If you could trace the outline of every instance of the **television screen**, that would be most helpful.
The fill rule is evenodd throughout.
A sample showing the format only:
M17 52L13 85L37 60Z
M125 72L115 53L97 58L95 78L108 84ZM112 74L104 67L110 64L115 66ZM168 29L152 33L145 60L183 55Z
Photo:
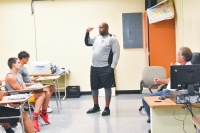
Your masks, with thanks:
M28 68L29 74L51 74L51 69L52 63L50 62L29 62L29 70Z
M199 64L197 65L185 65L171 66L170 73L171 71L171 88L180 90L185 89L187 89L189 94L190 95L194 95L194 89L195 85L198 85L200 81L200 66Z

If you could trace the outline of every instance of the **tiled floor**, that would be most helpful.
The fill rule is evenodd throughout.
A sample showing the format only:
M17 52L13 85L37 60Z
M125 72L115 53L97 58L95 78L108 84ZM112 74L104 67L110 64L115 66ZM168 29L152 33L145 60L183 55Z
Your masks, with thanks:
M63 108L60 112L60 114L58 114L56 106L55 101L51 101L50 105L54 111L49 115L51 123L50 125L46 125L41 127L41 133L147 133L150 125L146 122L147 118L146 114L143 110L141 113L137 110L141 105L141 99L142 95L138 94L120 94L112 98L111 105L110 104L111 115L102 117L101 114L104 107L104 101L105 103L104 97L99 97L99 103L102 111L94 114L86 114L86 111L93 106L92 97L89 95L83 95L79 98L69 98L62 102L62 106Z
M41 126L41 133L146 133L151 126L146 122L147 118L146 114L144 110L141 112L137 111L142 104L141 99L143 95L139 94L120 94L112 98L111 105L110 104L111 115L102 117L101 114L104 108L104 101L105 103L104 97L99 97L99 103L102 111L94 114L86 114L86 111L93 106L92 98L91 95L83 95L79 98L68 98L64 101L62 101L62 109L58 115L58 113L55 98L52 98L49 105L53 108L53 112L49 114L49 118L51 123L52 124L48 125Z

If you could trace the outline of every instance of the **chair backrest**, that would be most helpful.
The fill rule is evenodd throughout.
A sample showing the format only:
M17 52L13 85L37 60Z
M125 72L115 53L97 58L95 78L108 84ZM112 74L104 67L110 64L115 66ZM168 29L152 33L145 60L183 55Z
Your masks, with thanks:
M146 87L146 88L150 86L155 84L154 82L154 78L157 78L166 79L167 77L166 71L164 67L160 66L147 66L149 67L145 67L143 70L142 75L142 79L144 83L144 87Z
M191 53L193 54L191 61L192 64L200 64L200 53L195 52Z

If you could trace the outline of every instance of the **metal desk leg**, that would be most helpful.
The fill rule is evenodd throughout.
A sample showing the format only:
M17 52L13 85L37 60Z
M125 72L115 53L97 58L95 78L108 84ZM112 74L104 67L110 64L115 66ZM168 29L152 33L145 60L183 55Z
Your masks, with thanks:
M61 110L62 108L61 103L60 92L58 84L58 80L56 80L56 84L58 89L58 98L60 105Z
M32 119L31 111L30 104L29 100L27 101L28 103L28 107L30 119Z
M64 81L65 87L64 85L65 89L64 87L65 91L64 89L65 94L63 98L64 101L66 98L66 73L64 76Z
M25 133L24 126L23 116L22 115L23 105L21 105L19 106L20 114L21 122L22 132Z
M199 130L196 126L196 133L199 133Z
M59 114L59 107L58 102L58 98L57 94L58 90L56 83L56 80L53 80L53 82L55 90L56 101L58 112Z

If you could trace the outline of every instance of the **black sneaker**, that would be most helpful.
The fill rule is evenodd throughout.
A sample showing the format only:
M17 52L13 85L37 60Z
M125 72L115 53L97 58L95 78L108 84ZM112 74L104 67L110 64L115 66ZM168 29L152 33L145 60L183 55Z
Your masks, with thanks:
M95 113L100 111L100 108L94 108L94 107L90 109L86 112L89 113Z
M110 110L105 110L102 112L102 116L106 116L110 115Z

